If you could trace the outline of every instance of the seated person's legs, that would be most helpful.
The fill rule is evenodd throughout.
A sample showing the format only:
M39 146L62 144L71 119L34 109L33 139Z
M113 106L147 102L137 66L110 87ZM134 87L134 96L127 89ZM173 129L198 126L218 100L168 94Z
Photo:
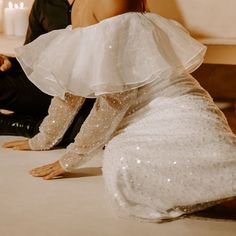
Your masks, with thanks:
M39 117L43 118L47 113L48 108L50 104L51 98L50 96L45 94L29 81L25 74L18 63L14 58L13 60L13 64L12 68L6 71L7 72L0 73L0 109L4 109L13 111L20 114L25 114Z
M4 109L9 110L15 113L8 115L4 114L0 114L0 135L17 135L21 136L30 137L38 131L38 127L42 119L46 116L47 112L51 99L51 97L47 95L42 92L35 86L30 82L24 73L16 59L11 59L12 64L11 68L5 71L0 73L0 109Z
M0 110L3 109L14 111L14 114L9 116L0 113L0 134L17 135L32 137L38 132L39 125L43 119L47 114L48 109L51 99L52 98L42 92L28 80L16 59L11 58L11 67L4 68L4 72L0 71ZM31 42L36 38L43 34L53 30L64 28L71 23L70 11L72 2L71 0L54 2L48 1L35 0L31 10L26 38L25 41L26 44ZM4 58L7 57L3 55L3 60L0 56L0 67L4 62ZM55 16L60 16L59 18Z
M51 97L47 95L42 92L34 85L30 82L22 70L17 61L13 60L14 65L7 71L3 73L0 73L0 109L5 109L13 111L15 113L8 115L0 113L0 135L12 135L28 137L32 137L39 132L39 127L42 121L47 114L49 105L51 101ZM93 99L87 99L84 104L82 108L75 118L74 121L58 146L66 146L73 141L81 126L92 108L94 101Z
M8 115L2 114L0 114L0 135L9 135L22 136L30 138L37 134L39 130L40 125L43 120L43 118L38 117L34 116L34 117L28 115L16 114L18 113L14 114L10 114ZM63 147L65 147L74 141L75 136L76 136L80 129L87 116L89 115L90 111L93 107L94 99L87 99L84 104L80 111L76 116L73 122L65 134L58 146Z

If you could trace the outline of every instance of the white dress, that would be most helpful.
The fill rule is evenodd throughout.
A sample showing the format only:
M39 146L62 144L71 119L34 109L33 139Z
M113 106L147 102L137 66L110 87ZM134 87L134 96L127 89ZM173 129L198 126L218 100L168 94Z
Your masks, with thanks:
M236 193L236 138L231 131L223 114L214 104L210 96L189 73L196 69L202 62L206 48L191 37L182 26L177 23L152 13L125 13L105 20L89 27L73 29L69 28L52 32L17 50L18 58L30 80L46 93L55 96L49 110L49 114L40 127L40 133L30 140L30 145L33 150L49 149L59 141L82 105L85 97L97 97L96 103L76 138L74 143L68 146L66 154L60 160L61 166L67 171L75 171L98 152L103 156L103 175L107 191L120 212L149 221L160 221L166 219L172 219L199 210L235 197ZM101 150L105 144L105 151Z

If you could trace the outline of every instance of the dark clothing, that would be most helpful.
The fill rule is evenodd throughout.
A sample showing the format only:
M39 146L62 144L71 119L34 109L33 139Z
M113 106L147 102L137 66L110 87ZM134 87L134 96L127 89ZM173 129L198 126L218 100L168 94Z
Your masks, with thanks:
M48 108L50 104L51 100L51 96L45 94L38 89L35 85L30 82L21 68L18 62L14 59L12 62L12 68L3 73L0 71L0 108L3 109L10 110L23 115L30 115L35 117L39 117L41 119L47 115Z
M29 81L18 62L15 58L11 59L12 64L12 68L3 73L0 73L0 109L5 109L24 114L29 114L34 116L38 116L42 119L47 113L48 108L51 100L50 96L43 93L35 86ZM25 43L26 44L31 42L38 37L43 34L53 30L64 28L68 25L71 24L70 13L71 6L69 4L67 0L35 0L29 18L29 26L27 32Z
M35 0L29 17L29 26L27 32L25 43L26 44L33 41L35 39L41 35L49 32L56 29L60 29L64 28L70 24L71 24L71 12L70 14L71 7L68 2L67 0Z
M32 116L17 114L18 113L9 115L0 114L0 134L3 135L9 135L22 136L30 138L37 134L39 131L39 127L42 121L39 117L32 117ZM82 125L86 118L89 114L91 109L92 109L94 103L94 99L88 99L75 118L73 122L65 134L58 146L66 146L74 141L74 137L78 134Z
M11 58L12 68L0 74L0 109L4 109L13 111L16 113L10 116L0 115L0 134L11 135L16 135L30 137L34 136L38 132L40 124L47 113L51 100L51 96L43 93L33 84L29 81L18 62L15 58ZM64 28L70 24L71 24L70 12L71 8L67 0L35 0L29 18L29 26L27 32L25 43L26 44L31 42L42 34L47 33L53 30ZM95 99L86 99L86 100L80 111L75 118L74 121L66 133L61 143L60 144L66 145L71 142L79 131L81 126L92 108Z

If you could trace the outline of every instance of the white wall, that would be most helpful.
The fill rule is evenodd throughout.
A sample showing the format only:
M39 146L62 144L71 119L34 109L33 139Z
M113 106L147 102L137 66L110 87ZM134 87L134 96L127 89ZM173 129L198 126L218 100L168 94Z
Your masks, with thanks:
M7 6L9 1L14 2L12 3L17 3L24 2L24 4L28 7L30 7L32 4L34 0L4 0L4 6L6 7Z
M236 31L235 27L236 17L235 11L236 7L236 0L225 0L227 1L219 0L148 0L148 4L151 10L169 18L175 19L182 23L185 27L189 29L193 35L199 38L229 38L236 39ZM15 3L23 1L27 6L31 6L34 0L11 0ZM4 0L6 5L9 0Z
M236 0L225 0L227 1L219 0L148 0L149 6L151 10L169 18L175 19L179 21L193 33L193 35L202 38L236 38L236 31L235 27L236 17L235 11L236 7Z

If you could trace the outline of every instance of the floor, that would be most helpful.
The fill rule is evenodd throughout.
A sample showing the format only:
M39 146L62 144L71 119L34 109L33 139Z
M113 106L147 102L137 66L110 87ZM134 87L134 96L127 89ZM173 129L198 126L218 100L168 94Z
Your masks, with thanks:
M171 222L159 224L141 222L131 219L122 219L117 216L110 205L104 190L103 180L101 174L101 160L95 159L78 173L73 175L67 175L67 178L50 181L44 181L38 178L34 178L29 175L28 171L33 168L58 159L65 150L56 150L44 152L25 152L13 151L0 148L0 236L77 236L81 235L86 236L155 236L159 235L164 236L219 236L236 236L236 212L219 206L197 214L187 218ZM236 82L236 67L208 65L204 65L193 74L205 88L209 91L211 95L221 100L222 97L227 98L236 98L235 90ZM233 131L236 133L236 115L231 107L224 110ZM0 136L0 145L9 140L15 139L14 137Z
M210 209L206 212L202 212L187 218L171 222L159 224L141 222L131 219L122 219L116 216L105 194L103 182L101 174L101 160L97 159L90 163L78 173L73 175L68 175L67 178L50 181L45 181L39 178L33 178L27 173L30 169L58 159L65 150L56 150L44 152L37 152L29 151L23 152L0 149L0 236L7 236L83 236L153 236L162 235L167 236L171 235L180 236L235 236L236 228L236 214L228 209L216 208ZM227 114L236 131L236 119L232 109L228 109ZM14 139L12 137L0 136L0 144L6 141Z

